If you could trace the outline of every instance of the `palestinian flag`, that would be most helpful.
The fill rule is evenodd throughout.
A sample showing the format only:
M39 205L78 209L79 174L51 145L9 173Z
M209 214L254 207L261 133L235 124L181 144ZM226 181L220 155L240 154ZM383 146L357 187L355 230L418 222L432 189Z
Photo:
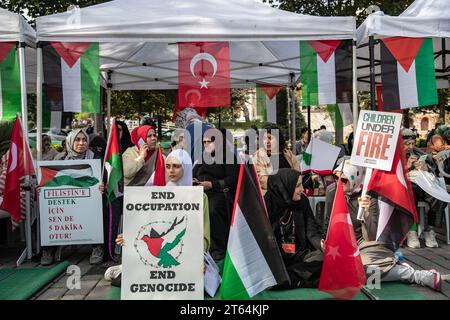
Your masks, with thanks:
M100 110L100 84L99 61L99 43L77 43L47 42L43 44L44 84L43 88L47 99L51 100L46 104L51 106L51 111L77 112L98 113Z
M17 113L21 113L21 89L19 67L19 63L16 51L16 46L14 42L2 42L0 45L0 120L6 121L15 119Z
M322 176L325 175L332 174L334 166L341 150L339 147L333 145L320 140L316 138L312 137L310 142L307 148L303 154L301 165L301 169L302 173L310 172L311 171L318 174Z
M380 40L381 62L382 98L385 111L417 107L434 105L438 104L437 90L435 74L433 43L431 38L415 38L393 37Z
M398 140L397 149L395 154L391 171L374 170L367 188L367 193L379 199L380 212L376 240L385 243L395 250L401 246L413 224L418 222L418 216L411 184L407 176L404 163L405 159L402 136L400 135Z
M280 86L269 85L263 84L257 84L256 89L257 114L258 118L265 122L277 123L277 93L283 88Z
M352 103L353 98L352 77L353 77L352 70L352 40L322 40L318 41L300 41L300 80L302 88L302 98L304 106L330 105L345 103Z
M113 120L108 140L108 144L105 157L105 162L104 167L106 170L108 175L107 184L108 196L107 200L109 204L116 198L123 194L119 191L119 184L123 177L122 162L122 158L119 149L119 141L117 132L117 128L115 118Z
M353 119L352 104L348 103L341 103L339 104L331 105L327 105L327 110L332 120L335 127L335 129L340 128L342 128L353 123Z
M97 178L93 177L93 171L91 166L87 164L79 164L81 165L41 166L41 177L39 185L41 187L56 187L67 186L84 188L88 188L96 185L101 182Z
M224 264L221 291L221 299L247 299L270 287L280 284L289 282L289 278L270 224L254 166L241 164L235 201L229 236L227 251Z

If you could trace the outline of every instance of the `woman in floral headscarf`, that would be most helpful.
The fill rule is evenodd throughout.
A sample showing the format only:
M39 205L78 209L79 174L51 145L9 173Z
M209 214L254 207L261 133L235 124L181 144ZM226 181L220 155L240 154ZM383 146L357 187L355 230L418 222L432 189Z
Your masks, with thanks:
M365 172L365 168L354 165L347 159L340 163L334 171L336 182L339 177L342 182L349 213L351 217L354 230L361 256L363 265L366 269L367 277L373 276L374 272L379 272L383 282L392 281L400 281L410 283L415 283L432 288L436 290L440 290L441 282L441 277L439 273L434 270L416 270L405 263L401 263L388 245L377 241L377 233L379 213L378 200L367 196L361 197L362 190ZM336 183L332 183L326 190L326 195L324 232L326 236L336 190ZM360 206L364 209L364 221L357 220L358 210Z

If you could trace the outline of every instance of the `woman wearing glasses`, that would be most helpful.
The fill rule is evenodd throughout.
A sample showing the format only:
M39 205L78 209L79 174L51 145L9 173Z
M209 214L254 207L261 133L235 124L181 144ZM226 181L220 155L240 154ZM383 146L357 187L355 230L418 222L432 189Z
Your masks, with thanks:
M230 144L226 139L224 132L221 132L216 129L207 129L203 134L203 155L202 159L194 164L193 173L193 184L203 186L209 202L209 209L211 237L211 247L210 252L212 256L216 261L221 260L225 257L232 211L234 196L237 184L239 170L239 166Z
M379 215L379 209L377 199L366 196L361 198L361 193L365 172L365 168L352 165L349 160L343 160L334 171L336 180L341 179L349 212L361 255L362 262L368 273L367 277L373 276L373 269L380 273L382 282L393 281L398 281L410 283L416 283L436 290L440 290L441 284L441 277L439 273L434 270L416 270L405 263L401 263L394 255L394 252L388 247L382 243L376 241ZM325 210L326 216L324 228L325 235L327 232L336 190L336 182L327 188ZM364 221L357 220L357 216L359 207L364 208ZM370 271L366 269L370 267Z

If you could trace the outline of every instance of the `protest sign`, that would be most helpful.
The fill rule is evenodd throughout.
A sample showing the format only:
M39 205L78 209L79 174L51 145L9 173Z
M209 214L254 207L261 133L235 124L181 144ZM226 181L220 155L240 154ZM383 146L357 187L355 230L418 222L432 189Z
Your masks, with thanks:
M45 246L87 244L103 244L103 228L102 195L98 188L101 181L101 164L99 159L94 160L82 160L42 161L38 162L38 179L41 190L39 194L41 245Z
M360 114L351 157L351 162L355 165L381 170L390 171L392 166L401 124L402 114L386 112L371 111L363 110Z
M204 296L203 253L203 187L165 187L125 187L124 194L124 243L122 261L121 299L146 300L202 300Z

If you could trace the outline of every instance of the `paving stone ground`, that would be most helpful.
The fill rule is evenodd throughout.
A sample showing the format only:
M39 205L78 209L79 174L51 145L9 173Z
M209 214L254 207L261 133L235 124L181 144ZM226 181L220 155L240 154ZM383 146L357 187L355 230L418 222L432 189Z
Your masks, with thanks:
M90 246L73 246L71 247L65 247L62 254L62 259L69 261L70 264L79 266L81 271L81 288L69 290L67 284L70 275L64 273L54 280L34 296L32 300L105 300L111 287L110 282L104 280L103 276L108 265L93 266L89 264L89 257L92 250ZM438 235L439 248L425 248L422 240L422 249L417 249L401 248L406 262L416 269L428 269L433 268L444 274L450 275L450 245L446 244L444 235L441 229ZM429 299L438 300L450 300L450 279L443 281L442 292L436 292L430 289L413 284L411 285ZM21 248L0 248L0 269L5 268L15 268L16 261L23 249ZM39 260L24 263L21 267L36 267L40 266Z

